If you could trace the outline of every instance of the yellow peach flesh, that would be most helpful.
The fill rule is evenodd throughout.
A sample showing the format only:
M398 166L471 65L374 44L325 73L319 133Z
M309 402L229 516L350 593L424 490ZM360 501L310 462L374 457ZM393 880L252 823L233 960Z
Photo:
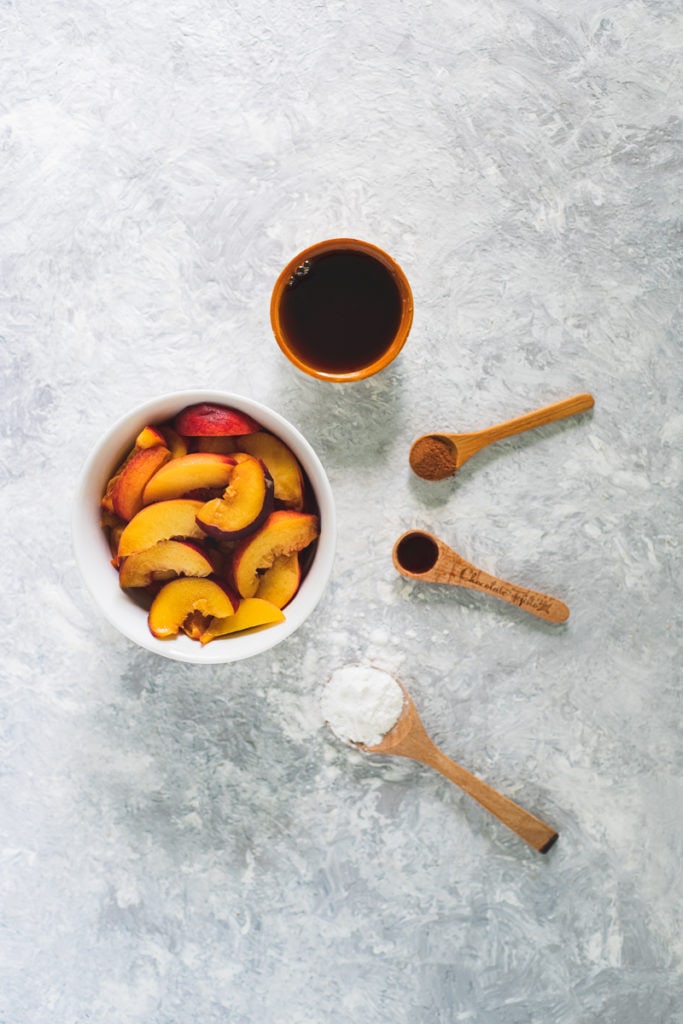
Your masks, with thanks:
M289 555L282 555L275 559L271 567L261 575L255 597L269 601L280 609L284 608L295 595L299 586L301 575L298 552L294 552Z
M184 541L164 540L150 548L134 553L124 560L120 570L119 580L122 588L144 587L154 581L182 576L199 578L209 576L213 571L213 566L209 558L197 547Z
M169 447L166 443L164 438L158 429L147 424L138 434L135 441L135 447L139 449L145 449L162 445Z
M278 438L271 434L261 431L238 439L237 449L259 458L264 462L274 481L274 497L284 505L299 511L303 506L303 476L297 460L288 447Z
M226 592L216 583L209 579L179 578L166 583L155 597L150 608L148 619L150 629L154 636L161 639L177 636L190 615L193 635L197 632L196 613L206 618L225 618L233 614L233 606Z
M161 502L142 508L128 524L121 535L118 553L119 560L134 553L151 547L161 540L182 538L189 539L201 539L205 535L196 522L196 515L202 506L202 502L189 499L176 499L166 502Z
M319 531L317 515L289 510L279 510L270 514L261 528L253 534L244 539L238 546L233 557L233 575L235 584L242 598L253 597L257 592L261 576L261 571L269 569L278 557L303 550L317 538Z
M285 616L280 609L268 601L257 598L247 598L242 601L235 613L224 618L213 618L200 637L201 644L205 644L218 637L248 630L255 630L276 624L285 620Z
M173 459L152 476L144 490L142 503L145 505L181 497L195 490L206 488L223 488L228 485L235 465L234 460L228 456L211 453L194 453Z
M219 539L236 539L249 531L255 531L271 510L273 502L272 495L273 488L272 479L260 459L244 454L234 456L237 461L229 483L222 497L208 501L198 515L198 522L209 535Z

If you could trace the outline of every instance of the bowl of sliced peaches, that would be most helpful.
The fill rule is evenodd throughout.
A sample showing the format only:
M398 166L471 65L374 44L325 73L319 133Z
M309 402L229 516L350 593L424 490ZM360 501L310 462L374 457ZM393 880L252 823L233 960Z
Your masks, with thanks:
M154 399L124 415L97 444L83 468L77 490L72 525L76 559L87 588L107 619L126 637L146 649L175 660L206 664L239 661L273 648L300 627L318 604L331 574L336 533L334 504L330 485L320 459L300 432L282 416L256 401L230 393L203 390L177 392Z

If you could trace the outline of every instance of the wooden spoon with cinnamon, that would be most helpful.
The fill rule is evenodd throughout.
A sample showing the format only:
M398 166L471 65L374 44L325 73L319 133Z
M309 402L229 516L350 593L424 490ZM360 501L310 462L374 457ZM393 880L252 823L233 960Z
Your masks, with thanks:
M393 563L398 572L409 579L460 586L491 594L540 618L553 623L561 623L567 620L570 614L568 606L558 599L496 577L473 565L434 535L425 531L412 530L402 534L395 543L392 554Z
M450 477L474 454L491 443L590 409L594 404L593 395L582 393L483 430L464 434L441 433L426 434L416 439L410 450L409 463L414 472L424 479L435 481Z

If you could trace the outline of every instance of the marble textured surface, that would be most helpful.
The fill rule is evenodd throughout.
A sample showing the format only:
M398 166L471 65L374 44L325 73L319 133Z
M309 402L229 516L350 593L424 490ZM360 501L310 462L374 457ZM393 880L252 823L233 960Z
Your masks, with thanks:
M0 1021L4 1024L336 1024L358 1018L369 1024L679 1024L683 1019L680 865L683 859L680 641L681 361L680 351L681 7L672 0L437 0L390 3L215 0L72 0L67 4L8 0L1 4L0 363L4 398L0 412L4 633L0 703ZM328 469L340 516L337 560L329 590L308 624L277 650L235 666L200 669L155 658L119 637L98 615L77 576L69 536L70 500L92 442L129 406L171 389L222 386L268 403L303 429ZM337 387L306 379L284 360L270 338L269 291L283 263L311 241L342 234L367 238L394 254L412 282L417 313L408 345L394 365L366 383ZM541 858L440 777L406 761L364 757L337 744L320 721L318 690L330 669L360 658L396 672L411 689L429 731L449 754L560 829L560 841ZM566 627L553 628L485 596L406 583L389 560L394 537L414 524L432 529L478 566L565 599L573 612ZM585 389L597 396L594 412L501 444L472 460L457 479L431 486L410 475L409 442L423 430L473 430Z

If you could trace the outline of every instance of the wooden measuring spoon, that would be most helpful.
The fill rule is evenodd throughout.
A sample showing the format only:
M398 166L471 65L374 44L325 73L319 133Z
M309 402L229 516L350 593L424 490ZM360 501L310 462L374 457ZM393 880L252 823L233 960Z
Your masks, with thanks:
M413 700L400 682L404 695L403 709L397 722L378 744L372 746L360 745L360 749L370 752L406 757L431 767L459 787L538 852L546 853L558 838L558 833L533 815L489 786L445 755L429 736L419 716Z
M414 441L409 454L409 463L414 472L424 479L434 481L443 479L454 474L475 453L494 442L590 409L594 404L593 395L582 393L494 426L479 431L459 434L445 433L435 433L423 435Z
M394 566L402 575L410 579L453 585L489 593L532 614L552 623L563 623L569 616L569 608L558 599L500 579L474 566L434 535L425 531L413 530L402 534L395 543L392 554Z

